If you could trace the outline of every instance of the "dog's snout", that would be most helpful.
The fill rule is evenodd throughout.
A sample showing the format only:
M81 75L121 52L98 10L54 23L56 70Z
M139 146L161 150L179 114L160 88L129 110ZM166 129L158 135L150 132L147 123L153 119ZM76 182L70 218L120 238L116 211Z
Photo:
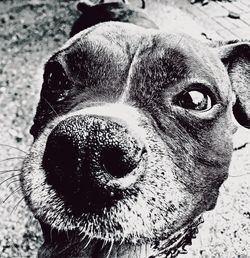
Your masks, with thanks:
M61 194L65 197L76 198L81 196L83 203L90 205L99 203L105 204L113 198L120 198L122 192L127 186L123 186L123 179L127 182L126 178L132 175L135 179L138 176L136 170L139 165L145 150L141 142L128 132L127 128L119 123L106 118L93 116L73 116L62 121L53 129L48 138L43 158L43 167L46 172L48 182Z

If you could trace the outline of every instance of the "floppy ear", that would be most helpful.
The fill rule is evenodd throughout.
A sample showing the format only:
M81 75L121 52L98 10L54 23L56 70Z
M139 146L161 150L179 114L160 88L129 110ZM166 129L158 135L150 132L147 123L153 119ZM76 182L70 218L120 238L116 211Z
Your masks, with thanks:
M250 42L231 42L219 47L219 54L222 61L227 69L230 80L234 91L236 96L236 101L233 107L233 112L236 119L241 125L245 127L250 129Z
M94 4L88 1L86 1L82 2L84 1L80 2L77 4L77 9L82 12L83 12L87 11L89 7L94 6Z

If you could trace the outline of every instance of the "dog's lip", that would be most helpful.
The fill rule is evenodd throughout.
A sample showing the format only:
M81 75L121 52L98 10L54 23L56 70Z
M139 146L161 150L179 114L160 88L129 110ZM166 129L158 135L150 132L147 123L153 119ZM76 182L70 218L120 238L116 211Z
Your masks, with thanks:
M175 257L179 254L187 254L186 246L192 244L192 239L195 238L198 233L198 226L204 222L202 215L198 215L193 221L167 237L167 238L159 241L157 240L134 243L123 239L119 242L114 242L109 240L92 238L88 236L82 236L80 242L78 238L75 239L75 232L68 232L58 231L55 229L52 230L49 226L40 221L44 236L45 244L58 243L63 245L63 247L69 245L67 249L71 249L71 244L75 249L75 246L78 242L81 246L78 248L81 249L81 257L86 258L91 258L96 257L97 253L99 258L129 258L133 257L144 258L169 258ZM61 252L60 246L58 251Z

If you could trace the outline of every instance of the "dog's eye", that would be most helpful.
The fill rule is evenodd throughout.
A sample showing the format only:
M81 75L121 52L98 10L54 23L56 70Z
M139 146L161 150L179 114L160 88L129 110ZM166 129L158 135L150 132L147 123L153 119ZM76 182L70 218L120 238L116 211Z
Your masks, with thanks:
M175 102L176 102L176 104L183 108L191 110L203 111L207 111L211 109L212 107L212 102L210 96L207 94L197 90L189 90L191 91L186 91L178 96Z

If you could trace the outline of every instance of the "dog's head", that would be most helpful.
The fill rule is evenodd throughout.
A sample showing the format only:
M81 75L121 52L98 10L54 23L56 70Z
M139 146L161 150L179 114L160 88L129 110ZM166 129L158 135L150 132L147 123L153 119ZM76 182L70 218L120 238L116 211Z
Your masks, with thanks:
M34 142L24 163L21 178L22 187L27 203L42 226L46 243L40 251L40 257L107 257L163 257L179 253L178 248L187 245L195 232L202 213L213 208L216 202L220 186L227 177L232 151L232 135L235 131L232 113L233 109L236 119L244 126L249 128L250 120L249 91L247 87L250 82L250 45L246 43L238 43L217 47L209 47L185 35L173 35L154 30L143 29L130 24L112 22L101 24L84 31L71 39L63 48L53 55L45 65L44 80L39 103L31 132L34 137Z

